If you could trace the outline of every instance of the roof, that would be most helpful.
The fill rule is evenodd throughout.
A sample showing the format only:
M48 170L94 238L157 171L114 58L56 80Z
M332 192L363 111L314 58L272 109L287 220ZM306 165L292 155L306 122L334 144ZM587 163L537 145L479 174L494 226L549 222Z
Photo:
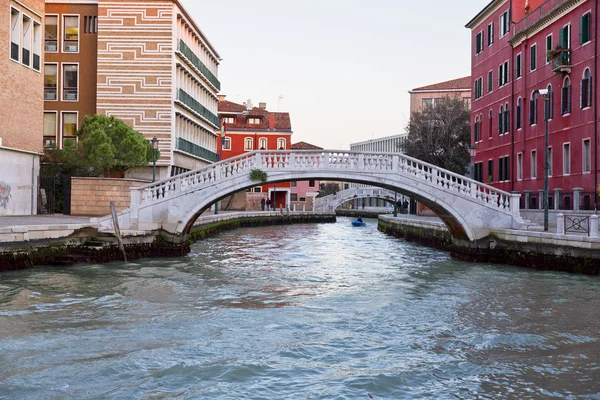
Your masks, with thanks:
M221 100L218 105L219 117L231 117L235 118L235 124L227 123L227 129L233 130L276 131L287 131L291 132L291 121L289 112L269 112L268 110L256 107L246 113L246 106L226 100ZM260 124L248 124L248 118L260 118Z
M291 149L294 150L315 150L317 149L322 150L323 148L306 142L300 141L302 142L295 143L291 145Z
M418 91L455 90L463 90L470 91L471 85L471 76L467 76L460 78L451 80L429 85L413 89L412 91Z
M489 4L486 6L474 17L464 26L467 28L473 28L475 25L476 27L475 22L481 17L484 15L495 6L499 3L500 3L506 0L491 0Z

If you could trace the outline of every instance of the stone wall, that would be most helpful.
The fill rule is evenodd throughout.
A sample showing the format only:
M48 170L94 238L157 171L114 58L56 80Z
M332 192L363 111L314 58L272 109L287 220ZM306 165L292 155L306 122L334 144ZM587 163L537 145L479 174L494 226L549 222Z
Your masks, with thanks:
M72 178L71 205L71 215L76 216L105 216L110 214L110 201L114 202L118 212L119 211L129 208L131 199L130 188L144 186L151 182L146 181L127 179L95 178Z

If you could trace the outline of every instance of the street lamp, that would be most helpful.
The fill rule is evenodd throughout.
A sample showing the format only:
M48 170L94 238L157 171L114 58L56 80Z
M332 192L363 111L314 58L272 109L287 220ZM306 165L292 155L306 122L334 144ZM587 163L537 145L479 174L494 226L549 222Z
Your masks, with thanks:
M549 145L549 105L550 95L548 89L542 89L538 91L540 96L544 100L545 120L545 142L544 183L544 230L546 233L549 229L549 159L548 149Z
M156 156L158 148L159 140L157 137L153 137L153 139L151 141L151 145L153 152L153 178L152 182L155 182L156 176Z
M471 159L471 178L474 179L475 179L474 170L474 162L476 155L477 152L475 144L471 144L469 147L469 152Z

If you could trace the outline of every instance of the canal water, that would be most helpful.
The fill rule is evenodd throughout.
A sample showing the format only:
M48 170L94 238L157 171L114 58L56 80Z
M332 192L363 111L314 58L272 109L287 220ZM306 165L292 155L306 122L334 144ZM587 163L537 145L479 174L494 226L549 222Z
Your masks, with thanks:
M441 252L378 233L375 220L367 220L367 227L351 228L349 219L339 219L337 224L281 226L236 230L196 244L188 257L60 268L49 267L1 274L0 281L0 399L346 399L404 399L409 398L470 399L515 398L600 399L600 278L545 272L495 265L462 263Z

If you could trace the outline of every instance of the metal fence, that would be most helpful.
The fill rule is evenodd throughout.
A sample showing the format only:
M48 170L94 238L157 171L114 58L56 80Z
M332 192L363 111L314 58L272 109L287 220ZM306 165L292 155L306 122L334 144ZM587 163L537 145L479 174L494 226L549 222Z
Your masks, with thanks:
M564 215L564 223L565 233L579 233L581 234L586 233L589 237L590 231L590 216L572 216Z

